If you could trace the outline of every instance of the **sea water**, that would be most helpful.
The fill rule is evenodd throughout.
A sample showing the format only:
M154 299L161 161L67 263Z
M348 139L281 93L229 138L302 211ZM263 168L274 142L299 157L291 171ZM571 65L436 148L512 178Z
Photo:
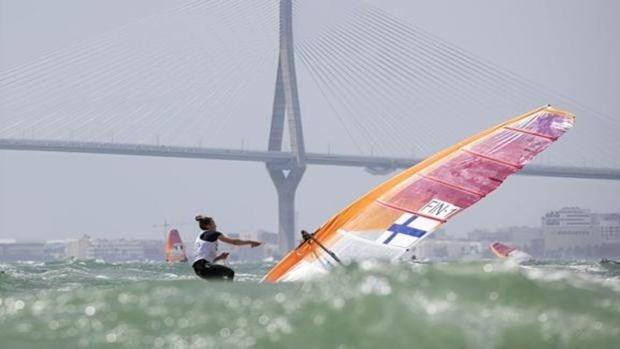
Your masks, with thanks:
M60 262L0 264L0 348L320 348L589 348L618 348L620 341L620 266L606 266L591 262L542 262L522 267L505 265L494 261L415 264L363 263L340 268L328 275L312 281L271 285L258 282L272 264L234 264L236 282L207 282L196 278L188 264L147 263L143 262L117 263L72 260Z

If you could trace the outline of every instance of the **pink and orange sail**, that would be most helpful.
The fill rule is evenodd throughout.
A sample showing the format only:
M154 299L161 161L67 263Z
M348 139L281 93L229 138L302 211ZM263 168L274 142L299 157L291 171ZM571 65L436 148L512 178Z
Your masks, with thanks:
M396 260L453 217L478 201L494 190L510 175L519 171L539 153L543 151L574 125L575 119L573 114L546 106L534 110L479 133L434 155L393 177L372 190L327 221L306 241L290 252L263 277L264 282L294 281L326 273L340 263L373 259Z
M502 243L498 242L493 242L489 247L492 252L499 258L508 258L511 254L512 253L517 250L516 248L508 246Z
M176 229L172 229L168 234L165 246L166 261L171 264L176 263L183 262L187 262L188 260L186 255L184 246L179 233Z

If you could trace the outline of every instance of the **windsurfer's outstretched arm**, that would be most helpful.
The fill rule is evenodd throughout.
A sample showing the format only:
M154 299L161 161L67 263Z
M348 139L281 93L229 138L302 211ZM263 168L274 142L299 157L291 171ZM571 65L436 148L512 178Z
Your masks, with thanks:
M251 248L257 247L257 246L261 245L261 242L252 240L245 240L233 238L228 237L222 234L223 235L219 235L218 240L233 245L239 246L246 245L250 245Z

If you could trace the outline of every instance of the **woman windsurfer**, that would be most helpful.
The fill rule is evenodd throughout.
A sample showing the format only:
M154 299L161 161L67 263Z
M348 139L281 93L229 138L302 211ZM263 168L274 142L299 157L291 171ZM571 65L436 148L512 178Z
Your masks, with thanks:
M202 232L196 239L194 245L194 255L192 267L197 275L204 279L226 279L230 281L234 278L234 272L231 268L215 263L220 260L226 260L230 254L225 252L218 255L218 241L238 246L245 245L252 247L260 246L261 242L250 240L245 240L228 237L222 233L217 231L217 226L213 218L199 215L194 218L197 221Z

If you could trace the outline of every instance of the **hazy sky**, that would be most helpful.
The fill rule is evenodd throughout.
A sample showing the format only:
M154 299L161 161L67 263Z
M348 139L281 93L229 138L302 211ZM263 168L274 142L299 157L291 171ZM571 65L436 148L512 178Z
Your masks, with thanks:
M76 237L84 233L97 237L162 238L164 229L152 226L166 220L179 228L185 240L195 232L193 217L199 213L215 216L222 231L241 232L262 229L277 231L275 191L263 164L219 161L12 151L0 151L0 239L55 239ZM521 76L548 86L615 119L620 108L620 43L619 2L603 0L592 1L538 0L514 1L435 1L373 0L368 2L473 54ZM159 13L179 3L160 0L107 1L59 0L52 1L0 0L0 72L37 60L52 51L97 38L146 16ZM581 206L599 212L620 212L620 183L611 181L576 180L514 176L497 191L450 222L445 228L451 233L462 234L476 227L489 228L512 225L538 225L540 217L547 211L565 206ZM361 169L311 166L307 170L297 193L298 225L311 230L349 203L388 177L370 175ZM269 114L269 110L260 121L243 127L250 130L257 129L266 149ZM272 91L263 91L255 97L267 106L271 105ZM312 120L304 119L304 126L312 132ZM514 116L526 110L516 110ZM471 136L463 133L459 139Z

